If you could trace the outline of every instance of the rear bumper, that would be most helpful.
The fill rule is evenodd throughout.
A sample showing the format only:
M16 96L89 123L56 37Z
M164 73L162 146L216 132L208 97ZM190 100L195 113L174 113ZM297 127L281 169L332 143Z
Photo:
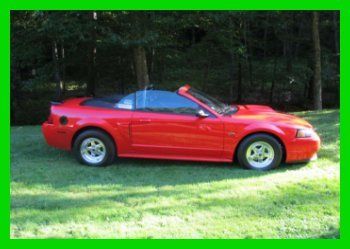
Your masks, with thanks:
M66 128L63 128L47 122L42 123L42 132L47 143L49 145L56 148L66 150L71 150L71 145L72 133L69 128L65 127Z
M286 161L287 163L300 162L304 162L312 160L315 160L317 157L317 153L320 148L321 142L319 137L316 133L314 137L308 138L296 138L287 145L286 152L287 152Z

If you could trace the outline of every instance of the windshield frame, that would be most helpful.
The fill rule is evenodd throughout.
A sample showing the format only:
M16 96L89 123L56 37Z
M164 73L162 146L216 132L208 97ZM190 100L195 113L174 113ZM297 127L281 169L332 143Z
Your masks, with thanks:
M193 88L189 88L186 92L188 94L192 97L196 99L198 101L203 105L207 106L208 108L211 112L215 112L218 115L225 115L226 111L229 107L230 106L226 104L207 94L199 90Z

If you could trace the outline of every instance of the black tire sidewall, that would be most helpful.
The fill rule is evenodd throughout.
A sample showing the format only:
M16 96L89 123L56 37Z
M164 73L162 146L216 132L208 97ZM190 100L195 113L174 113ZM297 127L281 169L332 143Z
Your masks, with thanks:
M282 146L279 141L275 138L269 135L265 134L254 134L244 139L240 145L239 145L237 158L240 164L246 168L250 169L259 170L263 170L261 171L267 170L278 167L280 164L282 160L283 156L283 150ZM273 161L267 166L263 168L257 168L253 166L247 161L246 154L248 147L253 143L258 141L262 141L267 143L271 145L274 151L275 156L274 157Z
M86 130L77 136L74 142L73 148L73 152L78 161L82 164L84 164L88 166L97 167L101 167L106 166L112 163L114 159L115 155L115 147L113 142L109 136L105 133L101 131L97 130ZM95 164L85 161L81 154L80 149L82 142L88 138L96 138L102 141L104 144L106 148L106 155L104 159L100 162Z

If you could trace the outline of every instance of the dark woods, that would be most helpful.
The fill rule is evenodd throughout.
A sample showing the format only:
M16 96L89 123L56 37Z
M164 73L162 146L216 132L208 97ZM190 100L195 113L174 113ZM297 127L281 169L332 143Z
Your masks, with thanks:
M50 100L80 95L106 95L116 93L126 93L152 84L156 88L175 90L181 85L188 83L226 102L252 103L269 104L280 110L317 109L339 106L339 12L288 12L284 11L256 12L207 12L121 11L107 12L85 11L12 11L11 16L11 123L20 125L25 124L37 124L46 119Z

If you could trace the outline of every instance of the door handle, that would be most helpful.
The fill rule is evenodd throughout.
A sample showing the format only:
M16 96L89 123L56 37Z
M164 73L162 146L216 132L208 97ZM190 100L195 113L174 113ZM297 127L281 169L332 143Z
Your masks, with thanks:
M210 131L213 129L209 126L204 124L200 124L199 127L200 130L205 131Z
M150 123L151 121L151 119L140 119L136 122L142 124Z

